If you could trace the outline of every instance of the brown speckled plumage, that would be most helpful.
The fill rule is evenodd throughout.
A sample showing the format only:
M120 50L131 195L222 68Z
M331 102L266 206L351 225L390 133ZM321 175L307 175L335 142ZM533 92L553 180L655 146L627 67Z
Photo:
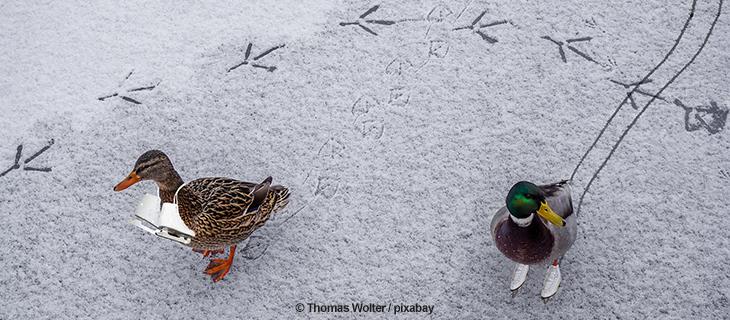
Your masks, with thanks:
M274 212L286 206L288 199L288 189L282 186L271 186L271 177L267 178L264 182L257 184L226 178L215 177L196 179L184 185L178 192L177 198L180 215L184 223L196 233L190 245L194 248L212 250L234 245L244 240L265 223Z

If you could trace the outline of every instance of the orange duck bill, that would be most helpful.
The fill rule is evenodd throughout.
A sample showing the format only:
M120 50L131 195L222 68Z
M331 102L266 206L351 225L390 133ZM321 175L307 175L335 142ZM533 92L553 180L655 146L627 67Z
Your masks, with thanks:
M135 171L132 171L125 179L120 182L114 187L114 191L115 191L119 192L140 181L141 179L136 173Z

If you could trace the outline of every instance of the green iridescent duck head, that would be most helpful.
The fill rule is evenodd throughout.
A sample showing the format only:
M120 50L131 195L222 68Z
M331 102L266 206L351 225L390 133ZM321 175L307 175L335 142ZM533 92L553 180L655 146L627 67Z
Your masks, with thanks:
M551 209L546 200L544 192L535 184L525 181L520 181L513 185L506 198L506 206L514 221L520 225L529 225L532 219L532 215L536 213L541 217L555 225L561 227L565 226L565 221ZM518 222L525 222L523 224Z

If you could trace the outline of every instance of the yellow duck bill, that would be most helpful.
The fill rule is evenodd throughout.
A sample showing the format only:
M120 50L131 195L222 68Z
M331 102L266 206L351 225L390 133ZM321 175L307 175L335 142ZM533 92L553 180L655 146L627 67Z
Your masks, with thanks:
M560 227L565 227L565 221L557 214L550 208L546 201L542 201L537 213L541 217L553 224Z

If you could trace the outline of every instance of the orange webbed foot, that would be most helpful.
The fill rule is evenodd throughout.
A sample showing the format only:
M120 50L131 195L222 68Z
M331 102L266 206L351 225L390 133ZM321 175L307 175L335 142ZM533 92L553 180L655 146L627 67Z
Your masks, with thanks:
M235 254L236 246L231 246L228 258L224 259L212 259L207 267L204 272L212 277L213 282L217 282L223 279L228 273L232 265L234 256Z
M223 279L230 269L231 265L227 259L212 259L208 266L204 272L212 277L213 282L217 282Z

